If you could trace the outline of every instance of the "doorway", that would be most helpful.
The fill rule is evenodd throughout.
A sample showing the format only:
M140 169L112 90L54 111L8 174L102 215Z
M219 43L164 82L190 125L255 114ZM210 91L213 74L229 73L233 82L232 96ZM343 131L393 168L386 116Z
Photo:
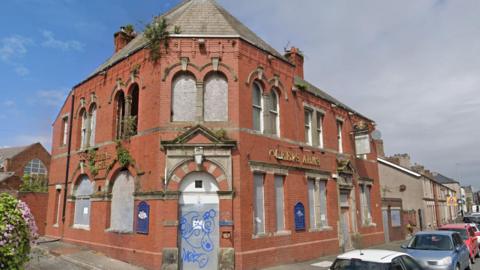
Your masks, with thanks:
M217 193L219 189L215 180L210 174L202 172L196 172L188 175L182 180L180 187L181 194L179 202L180 213L178 233L179 237L180 263L180 269L186 270L195 269L217 269L218 265L219 237L219 198Z
M352 250L353 248L351 237L352 229L353 228L352 223L351 213L350 198L350 190L342 190L340 193L340 219L341 241L341 245L344 251Z

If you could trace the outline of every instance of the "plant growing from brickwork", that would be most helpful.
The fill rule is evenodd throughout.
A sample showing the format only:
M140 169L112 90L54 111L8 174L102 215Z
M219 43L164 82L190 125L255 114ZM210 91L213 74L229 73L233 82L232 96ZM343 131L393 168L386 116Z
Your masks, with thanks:
M117 160L119 163L121 167L127 167L128 165L133 164L134 161L130 153L121 143L122 142L117 142L116 150L117 152Z
M90 149L87 153L87 157L88 167L92 175L94 176L98 175L99 170L97 166L96 165L97 150L93 149Z
M31 250L30 243L35 241L38 237L37 230L33 216L25 203L18 200L6 193L2 193L0 196L0 269L24 269L25 264L29 258L28 256Z
M220 140L224 140L228 139L227 137L227 133L225 129L220 129L213 131L213 132L216 138Z
M149 41L147 47L150 51L150 60L155 63L160 59L161 55L161 45L163 44L164 48L168 48L168 41L169 33L167 30L168 24L165 18L159 19L161 20L154 19L154 21L146 26L144 33L145 38Z
M131 35L135 35L135 27L131 24L126 24L128 25L121 26L121 29L127 34L131 36Z
M19 188L19 191L24 192L48 192L47 181L47 179L43 176L38 175L34 176L31 176L27 174L25 174L22 178L22 183Z
M137 116L126 116L123 120L123 122L125 130L124 134L124 138L127 139L137 134Z
M296 87L300 90L305 91L308 89L308 85L304 83L298 83L294 85L296 86L294 87Z
M134 78L138 77L138 76L140 72L141 65L137 63L137 64L134 65L131 70L131 76L135 77Z

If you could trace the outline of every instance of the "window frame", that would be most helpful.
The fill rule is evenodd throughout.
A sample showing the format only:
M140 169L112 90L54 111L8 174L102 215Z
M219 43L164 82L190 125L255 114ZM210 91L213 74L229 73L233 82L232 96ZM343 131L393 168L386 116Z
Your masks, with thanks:
M328 228L328 209L327 188L328 180L326 179L310 177L307 177L308 189L308 196L310 216L310 230L318 230ZM323 190L321 189L323 184ZM322 216L325 218L322 220Z
M276 220L276 231L278 232L282 232L286 231L286 227L285 206L285 187L286 179L285 175L274 175L275 200ZM277 185L279 181L281 184L280 188L281 192L279 193L277 189L278 187Z
M316 113L316 118L317 116L316 123L316 130L318 142L317 146L320 148L324 148L324 132L323 128L324 124L324 120L325 114L322 112L317 110Z
M69 128L69 116L66 116L62 117L62 131L61 136L60 146L63 147L67 146L68 142Z
M261 172L254 172L253 177L254 196L253 203L253 212L252 210L253 216L253 236L261 236L266 235L266 224L265 201L265 173ZM261 190L257 195L257 180L261 180ZM261 227L258 225L260 222L257 221L258 213L261 208L261 211ZM256 196L261 195L261 203L260 205L257 203L259 198ZM257 175L260 178L256 178Z
M309 145L313 145L313 138L312 134L313 126L312 128L313 120L313 111L311 108L305 107L304 108L304 119L305 139L305 143Z
M339 119L338 118L336 122L337 132L337 149L340 154L344 153L343 138L343 124L344 124L343 120Z
M264 127L264 106L263 91L264 93L263 87L259 82L255 81L252 86L252 120L253 120L252 125L252 129L257 132L264 133L265 128ZM258 130L255 126L255 114L256 110L260 110L258 112L259 129ZM255 104L255 102L254 97L255 99L254 91L257 91L258 89L259 94L259 98L260 104Z
M280 116L279 95L275 89L272 89L269 97L270 99L270 105L268 109L269 111L270 120L270 124L272 128L275 127L275 130L270 130L273 135L280 136ZM272 96L275 100L275 106L273 106L273 102Z

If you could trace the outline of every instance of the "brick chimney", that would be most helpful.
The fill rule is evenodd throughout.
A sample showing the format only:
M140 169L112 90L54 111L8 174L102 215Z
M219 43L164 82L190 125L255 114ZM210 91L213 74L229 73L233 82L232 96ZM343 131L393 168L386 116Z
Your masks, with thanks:
M295 65L295 75L303 79L304 79L304 58L303 54L298 48L292 47L291 49L286 51L285 57L293 64Z
M134 32L130 32L126 31L125 27L121 27L119 31L114 34L114 41L115 49L115 53L121 50L122 49L131 41L136 37L136 33L133 31Z

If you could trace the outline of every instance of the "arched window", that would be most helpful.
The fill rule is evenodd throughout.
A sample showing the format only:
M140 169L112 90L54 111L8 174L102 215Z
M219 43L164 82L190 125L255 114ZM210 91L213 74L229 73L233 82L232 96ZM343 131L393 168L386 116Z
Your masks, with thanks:
M115 101L116 105L116 138L120 140L123 136L124 127L125 107L125 97L124 93L121 91L117 94Z
M173 81L172 94L172 121L195 121L196 111L196 94L197 96L196 82L195 78L191 74L182 73L184 74L177 75Z
M24 176L27 175L31 176L32 177L46 177L48 172L46 167L41 160L37 159L32 159L24 168Z
M205 82L204 103L204 121L228 121L228 85L227 80L223 74L219 73L214 73L207 77Z
M253 125L253 129L257 131L263 132L263 105L262 94L263 90L260 84L256 82L253 85L252 93Z
M138 123L139 103L139 88L137 84L134 84L130 93L131 102L130 107L130 118L131 116L130 122L131 126L129 132L132 133L128 135L136 135L138 130Z
M88 115L86 110L82 110L81 114L80 115L81 119L80 140L81 140L80 147L82 149L86 148L88 145L88 125L89 127L88 119Z
M270 134L279 135L279 101L277 92L274 90L272 90L269 96L269 131L272 133Z
M89 134L89 146L94 146L95 144L96 125L97 109L95 104L91 107L90 112L90 124L89 129L90 127Z
M74 225L88 227L90 224L90 212L91 206L90 197L93 192L93 183L89 180L87 176L82 176L77 185L74 192L75 200L75 208L74 221Z
M133 232L134 212L134 199L133 195L134 191L134 179L128 171L121 171L116 177L113 184L112 193L111 209L110 230L120 232Z

